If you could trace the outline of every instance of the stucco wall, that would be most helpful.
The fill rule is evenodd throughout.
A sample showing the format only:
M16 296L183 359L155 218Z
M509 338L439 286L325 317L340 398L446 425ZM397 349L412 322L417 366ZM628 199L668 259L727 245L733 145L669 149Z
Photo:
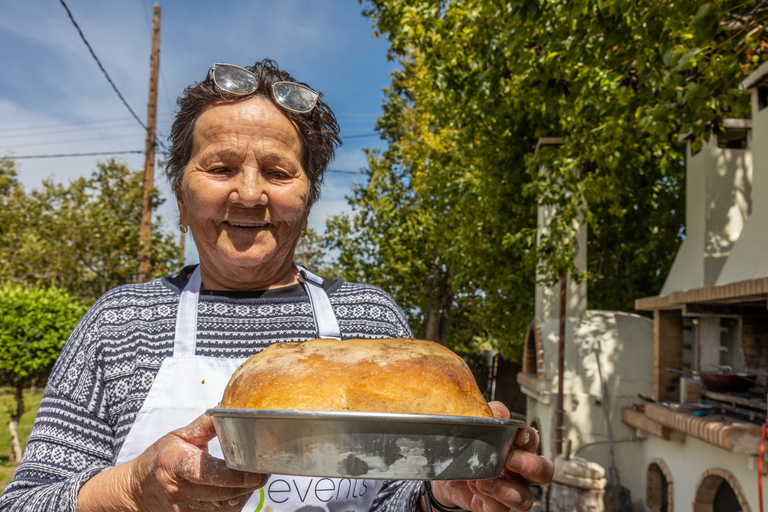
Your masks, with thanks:
M620 410L640 401L637 394L652 395L653 339L653 324L651 319L628 313L589 310L582 316L567 319L566 326L564 397L565 440L571 440L571 451L609 468L609 462L606 425L597 360L599 340L601 355L601 370L606 380L610 403L610 418L616 449L616 464L624 480L635 480L641 476L637 467L641 445L635 431L621 421ZM544 383L540 392L529 395L527 417L529 423L535 419L539 420L543 454L552 457L555 452L555 416L557 389L558 321L551 319L540 322L544 352Z
M752 115L753 135L752 156L753 162L752 195L754 199L753 210L746 223L739 239L731 250L731 254L725 264L718 279L717 284L731 283L768 276L768 258L764 255L768 254L768 230L765 225L768 221L768 145L764 142L768 133L768 107L758 111L757 90L753 90L752 95Z
M660 294L664 296L677 291L688 290L714 285L718 280L752 210L753 198L760 199L753 192L753 158L752 149L727 149L718 147L718 138L714 133L697 154L691 154L691 143L687 143L686 172L686 237L679 249ZM752 148L748 135L748 148Z
M759 508L757 497L757 470L749 467L755 462L753 457L734 454L708 444L686 435L684 442L665 441L654 436L648 436L647 441L642 444L643 450L642 459L638 461L644 470L640 483L645 484L645 470L652 459L662 459L671 472L673 479L673 497L675 505L675 512L687 512L693 509L692 504L696 496L697 486L706 470L718 469L730 472L738 482L744 497L753 512L757 512ZM638 488L638 493L645 491Z

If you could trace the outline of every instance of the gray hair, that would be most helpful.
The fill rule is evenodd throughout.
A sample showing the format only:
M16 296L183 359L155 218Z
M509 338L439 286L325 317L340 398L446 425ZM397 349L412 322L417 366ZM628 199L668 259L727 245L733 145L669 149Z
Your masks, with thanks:
M277 81L297 82L288 72L279 69L277 63L270 59L265 59L247 68L255 74L258 80L258 87L251 96L263 96L276 105L293 121L298 128L301 146L301 162L308 177L310 188L310 204L314 204L320 197L320 189L328 166L334 157L335 149L341 145L337 120L331 109L319 98L313 110L307 113L298 113L282 109L274 100L271 84ZM205 80L184 89L184 94L176 101L180 108L173 123L169 139L171 143L169 151L170 157L166 165L166 173L176 196L180 195L184 171L191 157L193 148L195 124L201 113L211 105L216 103L237 100L243 97L218 89L210 77Z

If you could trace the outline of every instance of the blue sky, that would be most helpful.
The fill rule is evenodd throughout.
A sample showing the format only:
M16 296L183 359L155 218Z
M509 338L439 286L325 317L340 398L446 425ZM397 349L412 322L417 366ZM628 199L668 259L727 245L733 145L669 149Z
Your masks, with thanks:
M365 164L364 147L377 147L383 143L373 134L375 121L381 111L382 93L396 64L386 61L387 40L372 37L371 21L361 15L363 8L356 0L224 0L217 2L193 0L162 0L160 79L158 101L158 132L167 137L176 106L174 101L186 85L204 79L208 68L217 61L249 66L264 57L271 57L298 79L319 90L338 117L344 143L330 169L358 172ZM59 0L10 0L0 3L0 63L0 154L15 156L144 150L144 132L112 89L75 29ZM65 0L77 23L117 87L140 118L146 121L153 3L149 0ZM37 188L45 177L62 182L91 173L104 156L17 160L17 171L26 188ZM327 216L344 211L351 183L362 180L360 176L328 173L322 198L313 211L309 225L322 232ZM161 212L170 230L178 215L164 177L156 168L156 183L168 199ZM117 156L135 170L143 167L143 154Z

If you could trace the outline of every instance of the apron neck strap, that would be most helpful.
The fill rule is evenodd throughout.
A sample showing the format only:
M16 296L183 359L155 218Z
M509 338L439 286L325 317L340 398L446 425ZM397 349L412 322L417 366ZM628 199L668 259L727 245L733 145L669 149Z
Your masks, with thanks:
M318 338L341 339L340 328L333 310L328 296L323 287L323 279L317 275L311 272L301 265L294 263L298 271L297 278L304 287L309 297L312 312L316 331Z
M182 290L176 319L176 323L173 358L177 358L193 356L196 350L196 343L198 304L201 282L200 266L198 265L192 274L186 286Z
M200 266L198 265L190 277L188 282L181 293L176 321L173 358L178 358L194 356L196 349L197 320L199 295L201 287L201 281ZM328 296L323 287L323 279L300 265L296 264L297 270L297 278L303 286L309 297L317 338L341 339L340 328Z

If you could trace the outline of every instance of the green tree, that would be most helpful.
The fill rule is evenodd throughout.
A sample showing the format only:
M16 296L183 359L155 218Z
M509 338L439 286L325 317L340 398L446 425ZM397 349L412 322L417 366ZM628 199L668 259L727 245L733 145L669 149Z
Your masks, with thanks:
M365 2L377 33L388 37L391 57L401 64L393 74L378 127L388 148L369 154L369 181L351 196L352 216L328 224L342 263L352 277L382 285L400 301L425 334L434 306L450 321L446 341L456 348L484 339L512 358L532 315L533 284L537 274L550 282L574 270L573 235L583 221L590 229L588 273L591 307L630 310L635 297L657 293L675 254L684 226L684 164L677 136L690 131L700 140L717 128L724 117L747 116L747 97L736 88L742 79L765 59L767 2L720 1L658 2L649 0L491 1L384 0ZM557 204L548 235L536 240L535 204ZM564 143L557 151L535 153L537 139L558 136ZM539 174L539 165L546 165L550 172Z
M0 286L0 383L13 387L16 404L16 409L11 418L9 426L11 437L13 459L10 463L18 463L21 458L21 447L17 432L19 419L24 412L23 388L32 382L43 383L48 376L61 349L87 308L73 298L65 291L54 288L25 287L20 285L6 285Z
M327 270L329 265L324 247L325 245L324 237L320 235L312 228L308 228L301 238L300 238L294 253L294 260L312 271L319 274L328 275Z
M113 159L100 164L90 177L83 177L66 184L57 184L47 179L40 189L26 193L16 180L13 166L6 161L0 169L0 179L8 182L4 188L0 180L0 198L7 207L2 215L4 222L0 229L0 278L18 283L33 283L66 289L79 299L90 303L108 290L120 284L135 282L138 268L139 237L143 172L133 172ZM180 264L178 247L173 236L163 232L161 217L153 215L150 276L160 276L176 270ZM163 202L155 189L153 197L153 211Z

